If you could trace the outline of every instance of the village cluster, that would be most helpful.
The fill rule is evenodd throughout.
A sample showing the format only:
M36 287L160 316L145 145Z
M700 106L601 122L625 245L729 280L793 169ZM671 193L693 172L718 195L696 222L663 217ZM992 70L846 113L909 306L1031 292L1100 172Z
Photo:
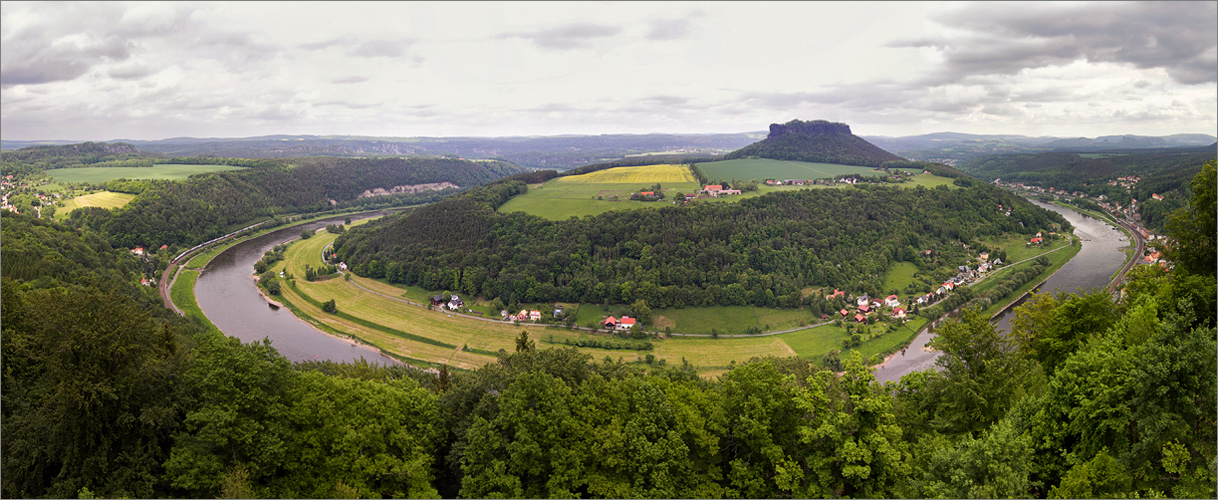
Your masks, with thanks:
M1051 187L1031 186L1016 182L1005 182L1000 179L995 179L992 184L1016 191L1049 195L1057 199L1071 200L1076 198L1094 200L1106 213L1123 218L1125 223L1136 231L1147 241L1153 241L1162 237L1151 232L1141 224L1141 216L1139 212L1137 198L1131 198L1129 205L1123 205L1119 202L1108 199L1106 195L1100 195L1094 198L1080 191L1068 192ZM1111 186L1118 186L1128 190L1132 189L1141 180L1141 176L1131 175L1117 178L1106 183ZM1142 263L1165 265L1160 252L1152 252L1142 257ZM1165 197L1157 193L1152 193L1152 198L1161 202ZM1011 214L1008 208L1007 215Z
M2 179L0 179L0 209L8 210L18 214L21 213L18 208L11 203L10 197L16 190L31 191L28 189L22 189L31 187L18 180L14 180L14 175L7 175ZM40 206L54 205L60 205L59 200L61 196L59 193L45 194L41 192L34 192L29 194L38 201ZM34 205L33 209L41 218L41 207Z
M958 273L944 282L934 291L907 299L918 307L925 307L933 305L960 286L967 285L980 279L1002 264L1000 257L990 261L988 252L981 252L978 256L980 264L975 267L964 265L958 267ZM897 295L890 295L882 299L872 298L864 293L853 300L856 305L854 311L844 308L839 311L840 319L852 319L858 323L867 323L877 318L882 314L886 314L894 319L903 320L910 314ZM835 289L833 293L824 295L826 300L831 301L837 299L850 300L845 292ZM927 249L926 254L930 255L931 251Z

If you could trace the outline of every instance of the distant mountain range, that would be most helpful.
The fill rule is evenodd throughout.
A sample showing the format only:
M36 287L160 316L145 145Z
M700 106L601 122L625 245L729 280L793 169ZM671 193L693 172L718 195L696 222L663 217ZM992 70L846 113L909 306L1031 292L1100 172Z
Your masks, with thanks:
M622 134L510 137L397 137L278 135L242 138L174 138L154 141L122 140L144 152L181 156L206 156L260 158L304 156L431 156L452 155L465 158L500 158L526 167L564 169L640 155L662 153L690 157L723 157L730 154L746 156L781 155L778 151L792 147L786 142L801 141L788 124L774 124L783 128L784 136L760 131L724 134ZM940 162L952 165L963 160L991 154L1067 151L1088 152L1093 151L1210 146L1218 140L1214 136L1202 134L1179 134L1159 137L1124 135L1088 138L1033 137L1018 135L979 135L947 132L905 137L855 136L849 133L849 126L845 126L846 136L823 135L822 151L838 157L877 161L888 153L909 159ZM18 141L2 140L0 148L7 151L30 146L74 144L80 141ZM813 146L812 141L800 146Z
M1018 135L983 135L946 132L914 136L896 137L874 136L862 136L868 141L886 150L910 159L941 162L951 165L963 160L991 154L1047 152L1056 151L1089 152L1097 151L1166 148L1183 148L1215 145L1218 141L1215 136L1203 134L1178 134L1158 137L1131 135L1102 136L1092 139L1087 138L1033 137Z

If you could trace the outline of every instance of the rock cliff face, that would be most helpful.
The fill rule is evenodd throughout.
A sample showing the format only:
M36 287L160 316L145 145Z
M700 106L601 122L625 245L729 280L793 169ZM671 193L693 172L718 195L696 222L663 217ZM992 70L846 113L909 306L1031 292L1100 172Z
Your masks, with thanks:
M841 123L830 122L822 120L808 121L793 120L785 124L771 124L768 138L775 138L784 135L852 135L849 125Z
M888 161L900 161L904 159L888 152L852 134L850 127L845 124L821 120L809 121L793 120L783 124L771 124L768 138L725 155L723 159L750 158L760 158L866 166L879 166Z

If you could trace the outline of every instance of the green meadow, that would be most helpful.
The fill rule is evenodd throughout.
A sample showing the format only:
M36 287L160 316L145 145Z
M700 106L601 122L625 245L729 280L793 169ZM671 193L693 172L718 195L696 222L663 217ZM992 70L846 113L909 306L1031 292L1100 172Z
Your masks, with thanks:
M158 164L151 167L99 167L55 169L47 171L55 181L96 184L111 180L123 178L130 179L182 180L192 175L203 173L219 171L239 170L245 167L221 165Z
M91 207L99 207L109 209L118 208L123 206L135 198L134 194L121 193L105 191L75 197L64 202L64 207L56 212L56 220L66 219L70 212L78 208Z
M875 175L879 172L870 167L765 159L737 159L717 162L696 163L696 167L712 181L719 179L730 181L732 179L740 180L789 179L802 179L809 180L827 178L850 174Z

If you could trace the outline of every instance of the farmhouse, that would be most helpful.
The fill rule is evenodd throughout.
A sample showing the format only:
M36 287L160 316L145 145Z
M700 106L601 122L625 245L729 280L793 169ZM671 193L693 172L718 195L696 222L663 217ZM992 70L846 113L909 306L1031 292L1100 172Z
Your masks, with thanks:
M636 318L631 318L627 316L623 316L619 322L616 329L619 330L628 330L636 324Z
M443 298L441 295L435 295L430 298L430 304L433 306L438 306L443 304L444 303Z

